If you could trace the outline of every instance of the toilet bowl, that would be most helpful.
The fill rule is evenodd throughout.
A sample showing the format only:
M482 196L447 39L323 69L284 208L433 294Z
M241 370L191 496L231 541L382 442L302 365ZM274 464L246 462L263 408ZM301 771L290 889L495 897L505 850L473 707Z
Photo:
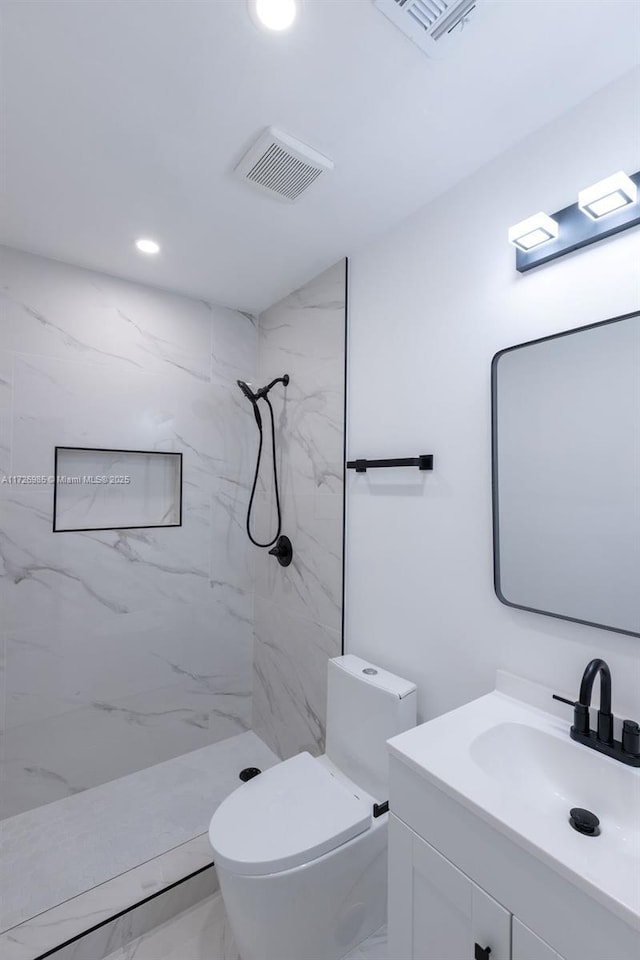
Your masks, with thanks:
M374 806L388 800L386 740L416 724L416 686L351 655L328 661L327 753L319 758L301 752L242 785L221 803L211 821L209 834L224 903L242 960L339 960L386 921L387 868L387 814Z

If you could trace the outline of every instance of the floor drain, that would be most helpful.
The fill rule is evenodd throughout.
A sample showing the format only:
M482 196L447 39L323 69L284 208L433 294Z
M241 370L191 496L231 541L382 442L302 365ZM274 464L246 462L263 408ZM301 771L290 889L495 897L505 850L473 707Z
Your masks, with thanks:
M571 808L569 823L576 831L588 836L598 836L600 833L599 824L600 822L597 816L590 811L582 808Z
M262 771L258 768L254 767L247 767L242 770L239 775L239 779L244 782L248 781L253 778L261 774Z

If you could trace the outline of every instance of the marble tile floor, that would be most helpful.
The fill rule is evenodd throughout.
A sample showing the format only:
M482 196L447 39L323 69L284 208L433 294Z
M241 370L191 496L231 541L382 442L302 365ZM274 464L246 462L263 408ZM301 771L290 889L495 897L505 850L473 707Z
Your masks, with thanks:
M221 895L218 893L187 910L108 956L105 960L241 960L236 947L225 913ZM382 928L353 950L345 960L387 960L387 945L386 928ZM88 957L83 960L99 960L99 958Z
M14 930L20 925L113 879L205 833L212 814L221 801L239 784L238 773L246 766L257 766L264 769L279 761L276 755L252 732L246 732L103 785L6 819L0 823L0 868L3 875L12 878L2 897L0 930Z

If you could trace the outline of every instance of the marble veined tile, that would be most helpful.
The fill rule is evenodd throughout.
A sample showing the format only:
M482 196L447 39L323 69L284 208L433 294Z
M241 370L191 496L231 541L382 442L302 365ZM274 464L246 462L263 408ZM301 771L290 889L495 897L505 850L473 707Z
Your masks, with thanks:
M284 490L291 489L298 495L324 494L341 495L343 476L343 425L344 413L342 388L331 393L324 386L315 390L303 379L296 378L288 385L285 397L273 396L278 456L278 468ZM272 461L270 443L264 448L264 466L260 473L271 483ZM257 432L254 425L254 431L257 445ZM263 413L268 422L267 410Z
M344 263L340 263L260 316L259 378L267 381L286 371L291 379L283 400L277 400L277 427L279 447L284 453L282 466L284 474L293 474L296 494L312 493L318 491L339 493L342 489L343 432L344 427L345 271Z
M212 377L227 380L235 386L238 378L250 383L256 375L258 344L258 326L256 318L251 315L211 304L211 345Z
M253 733L244 733L193 753L110 782L78 795L5 820L2 824L0 854L4 876L12 877L0 902L1 916L0 929L7 930L128 870L206 832L212 813L223 798L239 785L238 772L246 766L270 767L278 759Z
M112 614L86 624L75 620L52 624L49 630L8 631L6 641L7 649L8 727L15 727L54 717L76 708L132 696L180 682L186 689L203 696L227 692L246 693L252 653L252 596L220 588L208 604L192 606L187 613L181 610L140 611L120 616Z
M342 495L343 473L343 396L342 391L331 396L325 388L309 392L297 399L294 394L302 388L293 383L290 387L292 397L287 399L285 414L279 421L277 434L279 447L287 453L284 472L285 486L291 485L298 495L309 494Z
M346 261L341 260L262 313L259 319L261 329L272 329L280 327L283 321L283 314L287 311L292 314L299 312L305 317L315 316L315 324L322 325L325 315L330 316L345 308L345 289Z
M52 490L50 486L1 488L4 522L0 540L0 586L8 625L17 628L51 623L61 607L73 607L90 619L108 610L116 612L206 601L210 589L211 531L210 523L214 481L220 472L237 480L242 470L243 427L248 416L228 387L195 385L189 395L178 384L147 375L117 375L113 370L94 367L96 389L119 398L106 418L102 404L85 396L87 371L83 365L45 358L19 358L16 362L15 403L18 439L14 445L14 468L21 474L49 474L53 446L61 444L180 450L184 453L183 527L166 530L137 530L98 534L51 534ZM141 416L130 418L131 406L141 411ZM231 415L234 419L230 425L221 426Z
M0 480L11 472L11 449L12 427L11 411L12 397L12 355L7 351L0 349Z
M2 763L4 744L2 738L6 725L6 651L7 641L4 633L0 628L0 766Z
M42 488L25 490L13 488L9 491L0 488L0 506L4 520L0 532L0 599L6 629L46 628L60 616L81 616L88 622L106 613L124 614L137 610L182 605L186 613L189 604L206 602L210 595L209 572L210 531L207 523L195 521L182 527L51 534L50 490Z
M226 914L222 897L217 893L152 930L109 955L105 960L240 960ZM383 927L360 944L346 956L343 960L389 960L386 927Z
M72 358L83 361L113 366L122 371L174 372L193 380L208 381L210 377L211 316L208 305L196 300L30 255L2 247L0 251L0 292L3 320L3 345L5 349L22 351L27 343L34 354Z
M166 892L166 888L211 864L212 854L207 832L72 898L0 934L0 954L4 960L31 960L81 934L96 924L103 924L95 935L76 940L62 960L95 960L151 929L186 907L185 888L188 897L194 892L197 899L204 899L218 888L217 876L213 868L174 888ZM157 894L156 898L112 921L120 912Z
M6 409L10 408L11 402L12 371L12 352L0 348L0 409Z
M287 568L280 567L266 551L254 550L255 574L254 727L284 757L306 749L317 755L324 747L327 658L340 654L342 603L343 479L345 310L346 264L343 260L259 316L259 381L266 382L287 372L291 378L287 389L273 392L282 510L282 530L293 542L293 561ZM266 541L275 533L276 513L271 456L267 444L256 501L253 529L258 540Z
M253 593L255 573L255 550L248 539L246 532L246 517L250 492L249 469L247 465L246 479L238 479L227 477L220 477L215 481L210 519L211 527L211 562L210 573L212 587L216 593L221 589L229 588Z
M11 416L9 410L0 408L0 479L11 473L11 449L12 427Z
M218 893L128 944L123 948L109 955L105 960L241 960L226 914L221 895Z
M227 452L234 452L237 445L235 430L229 428L227 418L242 406L229 384L195 382L186 384L181 377L170 373L162 375L141 371L120 371L111 367L65 359L16 354L14 359L13 408L16 425L15 472L25 474L47 474L55 445L97 447L101 448L190 452L193 461L206 467L210 473L225 467Z
M88 706L36 722L21 725L5 731L2 764L1 814L4 818L62 798L72 797L96 786L188 752L226 739L249 729L251 713L251 693L244 677L236 689L213 694L184 681L117 700L97 700Z
M256 597L256 639L254 651L253 728L262 739L284 759L304 750L318 756L325 750L327 660L341 653L341 640L338 632L307 619L293 616L281 606Z
M342 497L337 495L320 497L283 495L282 502L283 530L291 539L293 547L293 562L287 567L281 567L263 550L256 557L256 594L283 606L294 615L308 618L324 624L335 630L340 630L342 614ZM257 497L256 528L260 533L272 528L275 515L275 504L263 497Z
M143 904L56 952L54 960L99 960L145 936L161 925L165 926L186 911L215 896L220 896L215 867L204 871ZM5 960L15 960L8 956Z
M183 523L182 527L52 534L53 486L0 485L0 608L9 651L6 688L8 725L1 798L5 813L46 803L246 729L250 713L253 569L242 524L255 422L234 380L255 378L257 330L255 321L244 314L0 247L0 469L20 475L52 475L54 446L59 445L183 453Z

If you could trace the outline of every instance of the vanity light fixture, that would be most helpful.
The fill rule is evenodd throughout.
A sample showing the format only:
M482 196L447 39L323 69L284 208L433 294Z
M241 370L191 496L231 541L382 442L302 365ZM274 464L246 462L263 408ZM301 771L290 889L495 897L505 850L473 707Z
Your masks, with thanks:
M510 228L508 232L509 241L516 246L516 271L523 273L591 244L612 236L640 224L640 171L629 175L620 171L578 192L578 201L548 216L542 213L537 214Z
M136 241L135 246L139 251L148 255L154 255L160 252L160 245L154 240L147 238L141 238Z
M249 8L252 19L260 27L279 32L288 29L294 22L296 15L296 5L295 0L249 0Z
M580 191L578 195L578 207L593 220L597 220L637 201L637 186L624 172L620 171Z
M509 228L508 235L509 241L519 249L526 252L558 236L558 223L542 211Z

